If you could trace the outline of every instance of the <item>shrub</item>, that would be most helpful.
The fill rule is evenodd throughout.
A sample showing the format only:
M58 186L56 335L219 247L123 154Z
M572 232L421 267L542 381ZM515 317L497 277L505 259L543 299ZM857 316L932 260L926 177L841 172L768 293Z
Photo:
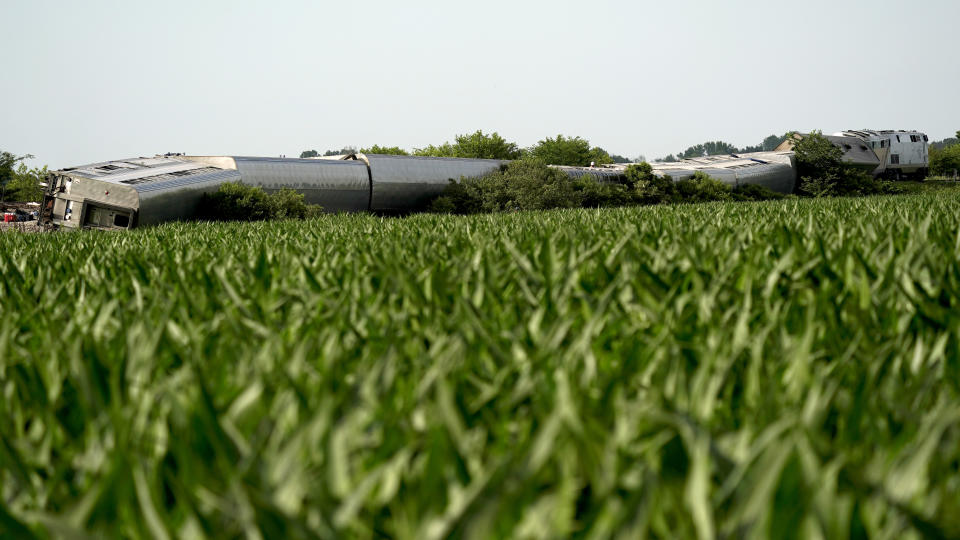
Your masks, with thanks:
M676 202L702 202L731 200L731 187L701 171L696 171L692 177L675 182L675 194Z
M930 169L930 174L938 176L954 176L955 172L960 171L960 144L955 144L942 149L930 148L930 155L929 159Z
M586 175L574 181L574 189L579 193L580 205L586 208L611 207L627 206L635 202L632 192L626 184L611 182L602 182L590 175Z
M784 194L773 191L763 186L755 184L748 184L734 187L731 194L733 200L746 201L780 200L786 197Z
M481 178L464 178L459 182L452 181L445 191L442 200L434 202L429 208L434 211L450 211L463 214L520 210L536 210L579 207L581 203L580 194L572 179L563 171L549 167L540 160L528 158L510 162L499 171Z
M200 207L200 215L205 219L221 221L258 221L272 219L301 219L318 215L322 209L317 205L307 205L304 200L304 195L288 188L284 188L268 195L260 186L250 186L237 182L230 182L221 185L217 191L203 196Z
M801 193L812 197L817 198L832 196L836 194L835 188L836 184L836 176L831 173L823 173L817 177L801 177L800 187L799 189Z
M702 172L697 172L693 177L676 182L669 176L656 176L648 163L629 165L620 181L599 181L590 174L573 180L564 170L547 166L544 161L533 158L526 158L509 163L499 172L480 178L465 178L458 182L452 181L443 194L432 202L429 208L432 212L468 214L520 210L539 210L557 208L577 208L618 207L642 204L719 201L726 200L763 200L783 197L758 186L746 188L735 197L730 187Z
M47 177L47 167L29 169L25 164L20 163L6 187L6 192L5 199L20 202L27 202L29 201L40 202L43 196L43 190L40 184Z
M271 208L268 196L260 187L247 186L237 182L221 184L217 192L205 194L201 202L201 212L204 218L226 221L253 221L269 219L271 212Z
M298 192L289 188L283 188L269 195L268 196L271 207L271 217L275 219L302 219L306 217L307 211L307 207L304 194Z

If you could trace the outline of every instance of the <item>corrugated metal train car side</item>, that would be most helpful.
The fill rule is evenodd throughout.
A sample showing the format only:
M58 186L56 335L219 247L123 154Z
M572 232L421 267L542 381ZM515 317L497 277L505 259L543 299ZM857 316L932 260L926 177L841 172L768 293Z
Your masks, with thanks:
M423 207L433 198L441 194L452 179L458 182L461 178L478 177L498 171L503 162L499 160L380 155L357 155L369 164L372 181L372 193L369 210L378 211L409 211Z
M352 212L369 210L371 198L371 176L366 164L359 161L344 161L289 158L233 157L244 184L261 187L268 192L288 188L304 194L306 203L321 205L326 212Z

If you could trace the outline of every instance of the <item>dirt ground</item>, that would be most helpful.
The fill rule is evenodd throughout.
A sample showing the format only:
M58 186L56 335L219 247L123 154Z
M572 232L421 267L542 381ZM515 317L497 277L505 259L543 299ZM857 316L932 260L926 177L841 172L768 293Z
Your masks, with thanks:
M6 223L0 222L0 233L11 231L16 232L41 232L37 221L30 221L28 222L14 222Z

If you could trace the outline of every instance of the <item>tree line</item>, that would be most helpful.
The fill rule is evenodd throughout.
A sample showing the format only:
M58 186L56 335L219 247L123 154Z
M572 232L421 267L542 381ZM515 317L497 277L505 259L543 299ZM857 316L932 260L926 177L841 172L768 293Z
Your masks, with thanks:
M522 148L514 142L507 141L496 132L486 134L481 130L472 133L455 135L454 142L447 141L439 145L430 145L408 151L400 147L375 145L365 148L345 147L320 153L316 150L301 151L300 158L308 158L359 153L512 160L533 156L551 165L584 166L617 163L637 163L647 161L644 156L631 159L615 154L610 154L602 148L591 145L588 140L577 136L571 137L560 134L555 137L547 137L528 148ZM741 148L723 141L710 141L691 146L675 155L671 154L654 161L673 162L689 158L738 153L772 151L789 136L789 132L782 135L770 135L758 144Z
M615 154L610 154L602 148L591 145L589 140L577 136L571 137L559 134L555 137L546 137L530 148L521 148L517 143L508 141L496 132L487 134L480 130L476 132L456 135L453 142L448 141L438 145L430 145L408 151L396 146L387 146L375 145L364 148L345 147L338 150L328 150L322 154L315 150L308 150L301 153L300 158L339 155L357 153L488 159L515 160L527 157L538 159L552 165L582 166L643 161L642 157L634 160Z
M772 151L790 136L792 132L788 132L780 136L772 134L763 139L763 141L757 145L747 146L740 148L732 144L722 141L710 141L691 146L675 155L671 154L656 160L660 162L675 162L680 160L708 156Z
M960 174L960 130L957 130L955 138L947 138L941 141L931 142L929 149L929 166L930 174L936 176L955 176Z
M43 194L41 184L47 176L47 167L37 168L29 168L23 161L34 158L33 154L18 156L7 151L0 151L0 202L9 201L21 202L32 201L39 201Z

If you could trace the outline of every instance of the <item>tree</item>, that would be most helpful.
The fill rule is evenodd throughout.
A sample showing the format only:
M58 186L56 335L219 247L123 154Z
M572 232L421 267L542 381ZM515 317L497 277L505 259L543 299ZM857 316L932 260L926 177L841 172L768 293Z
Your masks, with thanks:
M315 150L308 150L301 152L300 157L301 159L305 158L309 158L318 157L319 153Z
M677 156L681 159L685 159L715 155L719 155L735 153L739 152L738 148L732 144L721 141L711 141L689 147Z
M48 174L47 167L28 169L25 163L20 164L14 175L13 179L8 183L7 188L6 195L10 200L20 202L41 202L43 195L43 189L40 183L44 182Z
M424 148L415 148L413 154L417 156L446 157L456 157L453 145L446 141L444 144L438 146L430 145Z
M936 150L940 150L956 144L960 143L960 138L946 138L939 141L931 141L929 144L929 149L932 151Z
M721 141L712 141L704 143L705 150L708 156L716 155L733 154L739 151L737 147L729 143Z
M556 138L547 137L529 150L531 156L552 165L582 166L581 167L589 166L592 162L597 165L612 162L611 157L600 147L591 147L588 141L579 137L568 138L558 134Z
M0 151L0 201L5 200L7 185L16 178L17 173L14 168L19 162L35 157L29 154L21 156L17 156L7 151Z
M595 165L608 164L614 162L610 156L606 151L599 147L592 147L591 150L591 157L590 162Z
M678 159L687 159L697 157L702 157L706 155L706 151L703 144L699 144L694 146L689 147L684 151L677 154Z
M631 163L634 161L627 158L616 154L612 154L609 156L612 163Z
M409 155L408 152L396 146L392 147L380 146L376 144L368 148L363 148L359 150L360 153L369 154L396 155Z
M447 142L438 146L431 145L424 148L414 149L414 155L440 157L452 157L486 159L514 160L521 158L521 152L516 143L508 142L496 132L485 134L480 129L473 133L456 135L454 144Z
M326 157L342 155L346 155L353 154L357 152L357 148L350 146L343 148L339 150L328 150L324 152L323 156Z
M931 175L953 176L956 172L960 172L960 144L955 144L942 149L931 147L929 155L929 166Z
M457 135L455 139L454 152L456 157L488 159L495 159L510 160L519 159L521 153L518 146L514 143L507 141L496 132L486 135L480 129L471 134Z

